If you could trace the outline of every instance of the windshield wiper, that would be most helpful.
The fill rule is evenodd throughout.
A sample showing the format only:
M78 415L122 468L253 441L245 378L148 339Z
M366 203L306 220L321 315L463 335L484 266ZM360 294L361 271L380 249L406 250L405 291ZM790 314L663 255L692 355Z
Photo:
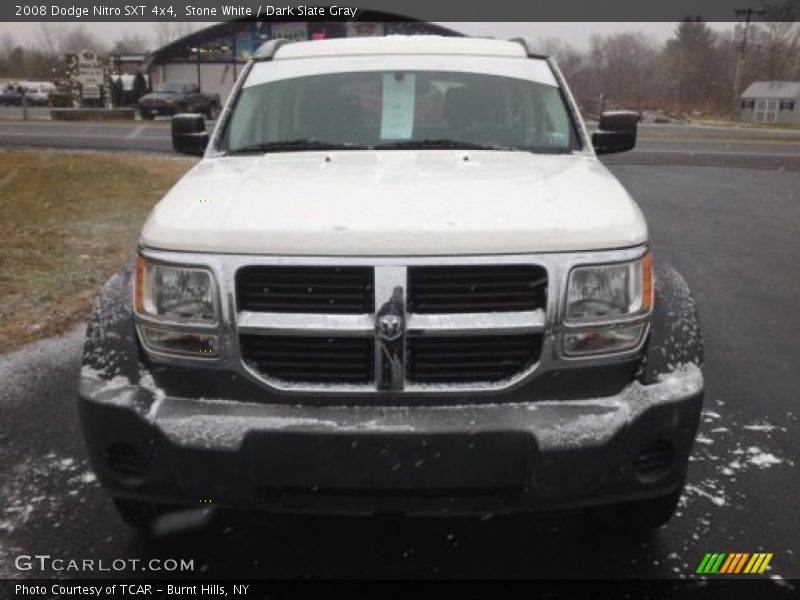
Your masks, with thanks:
M225 154L229 155L257 153L282 152L324 150L354 150L367 149L364 145L351 142L332 142L319 140L311 138L300 138L302 139L285 140L281 140L269 142L262 142L228 150Z
M519 150L514 147L496 144L489 144L444 138L440 139L423 139L407 140L392 142L388 142L374 145L372 149L377 149L381 150L386 149L454 149L477 150Z

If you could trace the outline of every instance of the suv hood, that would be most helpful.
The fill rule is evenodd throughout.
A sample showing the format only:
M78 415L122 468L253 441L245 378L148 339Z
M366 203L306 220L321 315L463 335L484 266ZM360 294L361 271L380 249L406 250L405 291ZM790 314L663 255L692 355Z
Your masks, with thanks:
M426 150L377 151L303 152L204 159L185 175L154 209L142 230L141 243L148 248L184 251L294 255L401 255L500 254L610 249L642 244L648 239L644 217L625 190L596 158L583 155L538 155L525 152Z

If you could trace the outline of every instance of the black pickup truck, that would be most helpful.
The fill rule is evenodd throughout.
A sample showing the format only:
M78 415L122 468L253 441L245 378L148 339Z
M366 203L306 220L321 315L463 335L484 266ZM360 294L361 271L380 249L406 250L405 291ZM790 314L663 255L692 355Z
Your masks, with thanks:
M209 94L202 92L197 84L182 82L167 82L156 87L154 91L143 96L139 99L138 106L140 114L143 119L152 119L157 116L162 115L170 116L180 113L201 113L211 120L215 119L219 111L220 103L220 98L218 94Z

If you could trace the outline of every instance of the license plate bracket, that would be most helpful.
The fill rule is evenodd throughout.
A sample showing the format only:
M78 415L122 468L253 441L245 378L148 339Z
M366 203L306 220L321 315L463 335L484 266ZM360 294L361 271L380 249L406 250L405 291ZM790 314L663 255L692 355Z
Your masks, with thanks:
M412 434L382 435L372 434L346 434L328 435L285 432L250 436L249 445L253 475L257 485L280 488L311 488L341 490L431 491L528 488L535 447L529 437L521 433L441 434L420 435Z

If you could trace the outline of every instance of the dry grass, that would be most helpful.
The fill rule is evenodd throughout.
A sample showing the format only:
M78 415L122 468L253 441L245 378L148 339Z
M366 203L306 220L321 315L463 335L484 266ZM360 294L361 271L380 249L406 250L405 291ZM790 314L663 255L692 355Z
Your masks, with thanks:
M133 255L141 225L152 207L194 162L188 159L170 159L110 154L10 151L0 153L0 353L30 341L62 332L87 315L99 287Z

